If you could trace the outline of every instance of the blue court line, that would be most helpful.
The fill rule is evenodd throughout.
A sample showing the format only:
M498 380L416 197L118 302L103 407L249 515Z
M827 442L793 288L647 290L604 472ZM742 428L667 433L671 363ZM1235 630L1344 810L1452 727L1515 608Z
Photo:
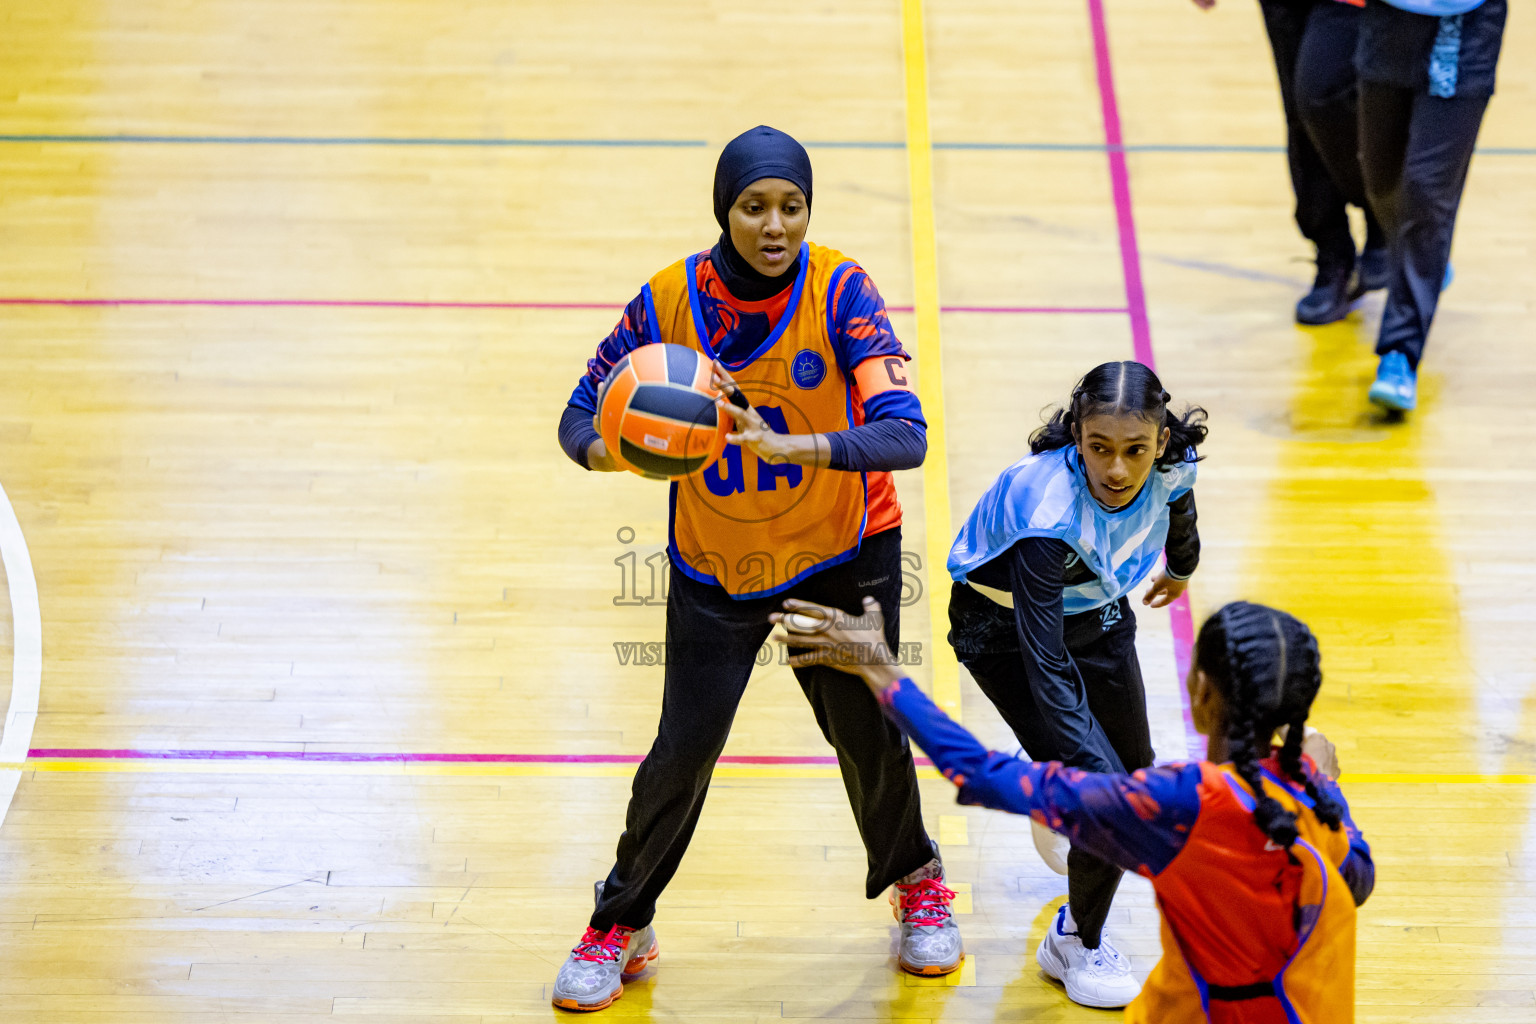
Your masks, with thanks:
M222 145L479 147L500 148L705 148L711 143L697 139L660 139L437 137L151 135L121 134L0 134L0 143L124 143ZM1198 144L1128 144L1116 147L1094 142L1019 142L941 141L933 143L934 150L965 151L1103 153L1113 151L1153 154L1284 154L1284 145ZM805 146L816 149L901 150L906 147L903 141L857 140L807 140ZM1477 155L1536 157L1536 147L1478 147Z
M837 149L890 150L905 150L906 146L904 141L816 140L802 140L806 148ZM933 148L939 148L942 144L934 143Z

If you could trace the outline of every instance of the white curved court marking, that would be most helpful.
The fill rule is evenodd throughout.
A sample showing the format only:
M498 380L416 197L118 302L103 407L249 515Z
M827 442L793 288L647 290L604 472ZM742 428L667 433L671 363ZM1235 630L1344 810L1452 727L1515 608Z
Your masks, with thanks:
M0 824L4 820L20 779L29 750L38 709L41 668L41 628L38 592L30 555L14 510L4 489L0 486L0 558L3 562L9 589L13 627L13 668L10 700L0 735Z

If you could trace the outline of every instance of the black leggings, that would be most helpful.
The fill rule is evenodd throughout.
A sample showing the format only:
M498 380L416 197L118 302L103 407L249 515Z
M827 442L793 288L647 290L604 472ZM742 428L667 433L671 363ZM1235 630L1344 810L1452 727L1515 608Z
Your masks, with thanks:
M1302 234L1315 244L1321 262L1350 266L1355 260L1355 251L1345 204L1352 204L1365 210L1368 232L1367 244L1382 244L1382 233L1369 208L1358 155L1358 113L1354 58L1359 10L1333 0L1260 0L1277 72L1287 127L1287 149L1290 173L1296 200L1295 217Z
M1135 648L1136 622L1127 598L1117 604L1083 614L1065 617L1064 633L1067 649L1082 678L1090 711L1103 730L1120 762L1114 769L1127 772L1150 766L1154 760L1143 680ZM953 633L966 639L957 655L1014 733L1029 758L1036 760L1061 760L1063 747L1056 728L1050 727L1039 711L1017 643L1013 613L963 584L954 585L949 609ZM1123 870L1073 846L1068 857L1069 902L1080 938L1088 948L1097 948Z
M590 923L602 931L617 923L638 929L652 922L658 897L677 870L698 821L716 761L724 745L758 653L770 633L769 613L780 609L784 597L802 598L860 615L864 595L874 596L883 609L888 643L897 644L902 583L899 527L865 539L858 555L847 563L816 573L786 593L768 598L735 601L718 585L699 583L674 569L668 596L664 693L658 735L636 774L616 860ZM863 683L853 676L825 666L794 670L825 738L835 749L847 794L869 859L865 893L871 899L933 858L935 852L921 820L920 796L910 746Z

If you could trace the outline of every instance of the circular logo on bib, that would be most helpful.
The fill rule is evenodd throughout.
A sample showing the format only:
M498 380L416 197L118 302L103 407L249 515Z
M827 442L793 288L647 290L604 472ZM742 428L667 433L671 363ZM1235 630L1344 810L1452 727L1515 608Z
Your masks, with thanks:
M804 390L813 390L825 379L827 369L825 361L819 354L809 349L803 349L795 355L791 367L791 376L796 386Z

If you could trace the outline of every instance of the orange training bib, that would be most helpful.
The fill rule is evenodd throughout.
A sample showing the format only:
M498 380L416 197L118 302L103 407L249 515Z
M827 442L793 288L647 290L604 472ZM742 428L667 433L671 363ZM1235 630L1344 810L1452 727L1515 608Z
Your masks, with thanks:
M772 464L732 443L714 466L673 484L670 553L674 567L697 581L719 584L736 598L765 597L784 590L810 574L852 558L859 550L867 508L865 474L790 464ZM726 367L759 414L779 433L820 433L849 429L853 424L851 383L843 376L832 341L830 299L842 274L856 264L832 249L802 244L799 276L782 317L757 351L741 364ZM717 359L709 342L697 288L695 254L659 272L645 288L657 341L685 345Z

